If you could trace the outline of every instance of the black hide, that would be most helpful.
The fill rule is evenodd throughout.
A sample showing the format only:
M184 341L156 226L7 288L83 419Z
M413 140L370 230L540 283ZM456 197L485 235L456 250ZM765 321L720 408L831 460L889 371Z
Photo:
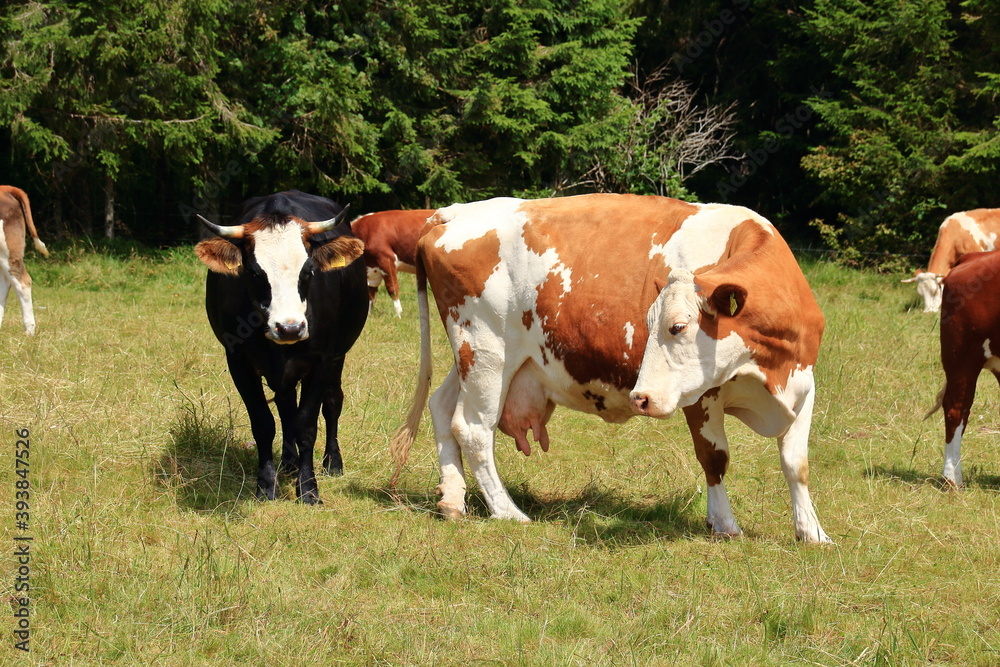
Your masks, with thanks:
M272 452L276 423L266 401L262 379L273 392L283 434L281 472L297 474L297 497L309 504L320 502L313 466L313 454L320 410L326 421L326 447L322 465L329 474L342 474L343 466L337 435L337 425L343 402L341 379L345 356L360 335L368 314L367 282L364 263L359 259L342 268L313 272L305 287L310 338L293 344L280 345L264 337L268 325L255 305L246 264L238 277L208 271L206 290L206 308L211 328L224 347L231 376L247 409L259 456L257 495L265 500L276 498L276 474ZM343 209L330 199L295 191L289 191L247 200L234 226L272 215L295 216L309 222L329 220ZM332 230L313 237L311 242L320 243L341 236L352 236L349 223L342 222Z

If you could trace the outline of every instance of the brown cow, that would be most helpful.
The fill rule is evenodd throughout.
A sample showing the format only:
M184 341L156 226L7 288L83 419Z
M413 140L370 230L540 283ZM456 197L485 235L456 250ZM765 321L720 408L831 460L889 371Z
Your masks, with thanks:
M0 224L3 232L0 236L0 321L2 321L7 295L12 286L21 304L23 325L27 334L34 334L36 326L33 311L31 291L32 281L24 263L25 241L25 231L30 232L36 250L45 256L49 254L44 244L39 238L33 222L27 194L21 189L11 186L0 186Z
M425 223L434 210L419 209L415 210L390 210L362 215L351 222L352 232L366 244L363 257L368 273L369 299L373 303L379 285L384 277L386 289L393 301L394 309L399 318L403 312L399 299L399 289L397 270L413 273L414 269L417 240Z
M989 370L1000 381L1000 301L1000 252L967 253L944 279L940 333L941 358L946 380L935 405L928 413L928 417L943 406L945 425L945 455L942 475L946 483L955 487L963 485L960 456L962 437L968 425L970 411L974 400L978 376L983 369Z
M963 255L971 252L990 251L998 249L997 241L1000 234L1000 209L976 209L950 215L942 224L926 271L917 271L914 277L901 281L905 283L917 282L918 294L924 299L924 312L938 312L941 307L941 283Z
M496 428L513 437L519 450L529 454L528 430L545 451L549 445L546 425L556 404L597 415L609 422L622 422L637 414L663 418L683 409L708 486L708 523L716 535L741 535L723 483L729 460L723 414L733 415L764 436L777 438L782 470L789 488L796 536L808 542L827 542L809 495L807 450L815 388L812 376L825 320L788 246L769 222L747 208L714 204L698 205L655 196L594 194L532 201L508 198L454 205L438 210L418 243L417 280L421 327L421 361L417 391L407 421L393 440L393 453L400 467L410 450L429 391L430 355L427 288L429 282L454 353L454 367L430 401L441 474L439 509L448 517L464 515L466 486L463 462L472 470L493 517L527 521L498 476L493 454Z

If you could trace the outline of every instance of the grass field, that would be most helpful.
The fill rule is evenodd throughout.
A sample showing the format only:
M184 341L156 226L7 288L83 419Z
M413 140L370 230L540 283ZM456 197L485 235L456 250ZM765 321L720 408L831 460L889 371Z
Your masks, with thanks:
M203 311L204 271L187 248L154 256L101 256L71 246L47 261L30 253L39 334L25 337L13 296L0 334L0 479L4 553L14 554L14 527L15 429L31 429L31 653L13 649L14 616L2 622L1 663L70 664L192 664L557 665L1000 664L1000 468L996 382L984 376L964 446L965 491L945 492L938 483L943 454L941 413L922 421L944 378L938 363L937 317L918 312L915 291L896 277L853 272L820 262L804 266L828 321L817 374L818 391L811 443L811 487L822 524L837 545L825 548L796 544L775 443L728 419L733 461L726 481L745 539L712 541L704 525L704 483L683 418L608 426L595 417L558 410L549 428L553 447L524 458L506 436L498 436L498 469L533 524L489 521L475 485L470 487L473 517L449 524L435 517L436 455L427 415L401 484L402 500L390 497L385 488L392 469L386 443L410 404L418 357L415 289L405 278L404 317L397 320L384 293L347 365L341 436L346 475L319 480L324 506L308 507L286 500L263 504L253 500L255 461L247 420ZM442 380L450 360L440 324L435 322L435 380ZM17 566L12 555L2 561L0 588L13 599Z

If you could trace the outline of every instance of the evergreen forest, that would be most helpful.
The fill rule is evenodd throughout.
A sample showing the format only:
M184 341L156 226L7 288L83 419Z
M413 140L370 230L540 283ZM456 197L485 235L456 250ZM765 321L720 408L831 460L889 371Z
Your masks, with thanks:
M769 218L795 243L829 249L844 263L890 270L919 264L930 250L942 218L953 211L1000 206L995 184L1000 158L1000 13L990 0L266 0L42 0L7 2L0 15L0 181L28 191L42 238L121 239L154 247L189 243L197 237L196 212L225 223L246 197L293 188L329 196L359 213L392 208L433 207L495 196L547 197L598 191L627 192L747 205Z

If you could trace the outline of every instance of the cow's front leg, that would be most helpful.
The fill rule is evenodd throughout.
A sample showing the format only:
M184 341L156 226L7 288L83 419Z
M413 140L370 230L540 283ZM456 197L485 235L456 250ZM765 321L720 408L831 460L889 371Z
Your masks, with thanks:
M321 504L317 481L315 475L313 459L319 413L325 394L325 373L316 372L303 379L299 404L296 416L296 430L298 443L297 497L306 504Z
M229 354L227 360L231 376L245 406L250 420L252 433L256 443L258 456L258 470L256 495L260 500L275 500L277 487L272 448L275 435L275 422L267 403L261 380L248 361L237 355Z
M377 297L378 288L383 281L382 274L378 266L366 266L366 271L369 299L369 314L376 295Z
M790 491L792 509L796 538L808 543L830 543L831 541L821 527L811 499L808 487L809 470L808 461L808 440L811 424L815 390L811 383L808 392L803 398L798 407L796 417L787 431L778 438L782 470Z
M728 468L729 456L729 449L724 427L724 415L718 389L707 392L697 403L683 409L693 439L696 455L705 473L707 486L707 523L714 535L729 537L741 536L742 532L735 519L724 483L724 477Z
M342 373L345 359L341 358L334 361L330 371L330 382L322 406L322 412L326 426L326 442L323 460L324 471L330 475L338 476L343 475L343 462L338 439L338 423L342 412L344 397L342 386Z

